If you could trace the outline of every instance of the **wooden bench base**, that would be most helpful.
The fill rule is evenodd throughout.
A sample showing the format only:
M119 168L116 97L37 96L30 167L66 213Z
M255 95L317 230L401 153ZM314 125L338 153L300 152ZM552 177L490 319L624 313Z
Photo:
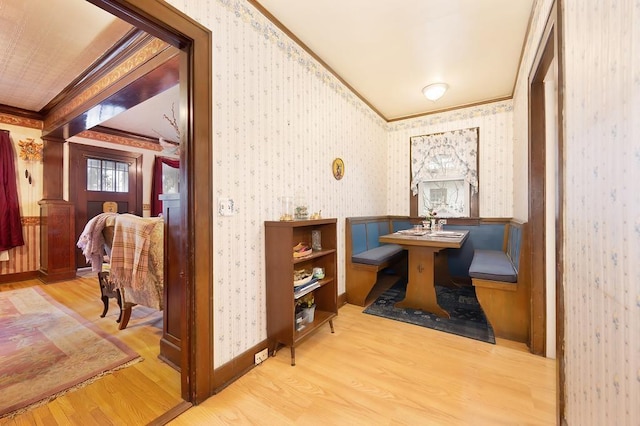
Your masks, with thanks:
M524 343L528 343L529 335L529 298L524 285L516 283L507 283L473 278L472 282L475 288L477 298L486 316L494 331L496 337Z
M363 217L345 218L345 259L346 293L347 303L365 307L369 295L377 282L379 273L386 269L392 269L395 274L406 277L407 273L406 265L407 253L398 246L395 252L383 250L378 254L379 247L388 245L379 243L379 237L396 231L400 229L407 229L412 226L411 218L402 216L369 216ZM356 258L354 262L354 252Z
M395 269L397 274L406 277L406 254L404 253L392 262L386 262L380 265L373 265L350 263L347 273L347 280L348 290L346 293L347 299L347 303L361 306L365 306L368 296L378 280L378 274L385 269L391 267Z

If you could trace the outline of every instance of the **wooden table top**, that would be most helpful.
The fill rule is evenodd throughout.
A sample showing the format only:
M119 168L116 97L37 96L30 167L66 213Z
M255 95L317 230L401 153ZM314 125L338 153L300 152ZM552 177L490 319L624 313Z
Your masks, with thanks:
M407 230L385 235L379 237L379 241L385 243L392 243L407 246L432 247L445 248L460 248L468 236L469 231L445 231L427 232L422 235L422 232L414 233L413 230Z

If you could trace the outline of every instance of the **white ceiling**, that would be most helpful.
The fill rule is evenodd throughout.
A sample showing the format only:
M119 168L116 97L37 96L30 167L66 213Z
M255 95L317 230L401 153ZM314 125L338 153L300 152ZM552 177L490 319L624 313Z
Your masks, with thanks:
M130 30L131 26L123 21L119 20L88 2L80 0L9 0L0 0L0 104L11 106L31 111L39 111Z
M512 95L533 0L253 0L263 6L388 120L504 98ZM84 0L0 0L0 104L38 112L128 31L131 27ZM179 105L177 87L114 118L102 125L149 136L175 140L175 132L163 115L171 116L171 104ZM441 80L451 87L444 97L435 102L428 101L420 91L426 85Z
M514 86L532 6L532 0L256 0L305 44L387 119L392 119L512 96ZM448 92L438 102L431 102L422 96L421 89L429 83L444 82L450 86Z

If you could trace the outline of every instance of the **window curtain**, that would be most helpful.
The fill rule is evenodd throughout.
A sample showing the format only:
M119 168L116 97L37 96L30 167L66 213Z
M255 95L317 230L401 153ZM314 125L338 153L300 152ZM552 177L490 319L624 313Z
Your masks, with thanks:
M9 132L5 130L0 130L0 182L2 186L2 190L0 193L0 252L8 250L15 247L24 245L20 212L18 199L17 184L17 179L13 146L9 136Z
M478 187L477 157L478 153L478 128L472 128L429 135L411 137L411 188L413 195L417 195L419 183L426 180L442 178L461 177L470 185L473 193L477 193Z
M164 157L156 157L154 162L152 184L151 193L152 191L151 206L151 216L155 217L162 213L162 203L159 199L159 195L163 193L163 184L162 180L163 174L163 163L174 168L180 168L180 161L176 159L172 159Z

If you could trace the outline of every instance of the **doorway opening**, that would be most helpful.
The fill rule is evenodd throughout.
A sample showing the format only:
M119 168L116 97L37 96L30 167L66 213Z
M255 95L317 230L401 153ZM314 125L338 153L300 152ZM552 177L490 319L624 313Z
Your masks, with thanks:
M531 352L556 358L558 363L557 390L557 420L560 425L564 416L564 326L563 271L564 209L563 205L564 177L564 156L562 107L563 103L563 73L560 7L557 1L552 8L529 79L529 220L531 232L531 245L538 250L532 250L531 261Z

